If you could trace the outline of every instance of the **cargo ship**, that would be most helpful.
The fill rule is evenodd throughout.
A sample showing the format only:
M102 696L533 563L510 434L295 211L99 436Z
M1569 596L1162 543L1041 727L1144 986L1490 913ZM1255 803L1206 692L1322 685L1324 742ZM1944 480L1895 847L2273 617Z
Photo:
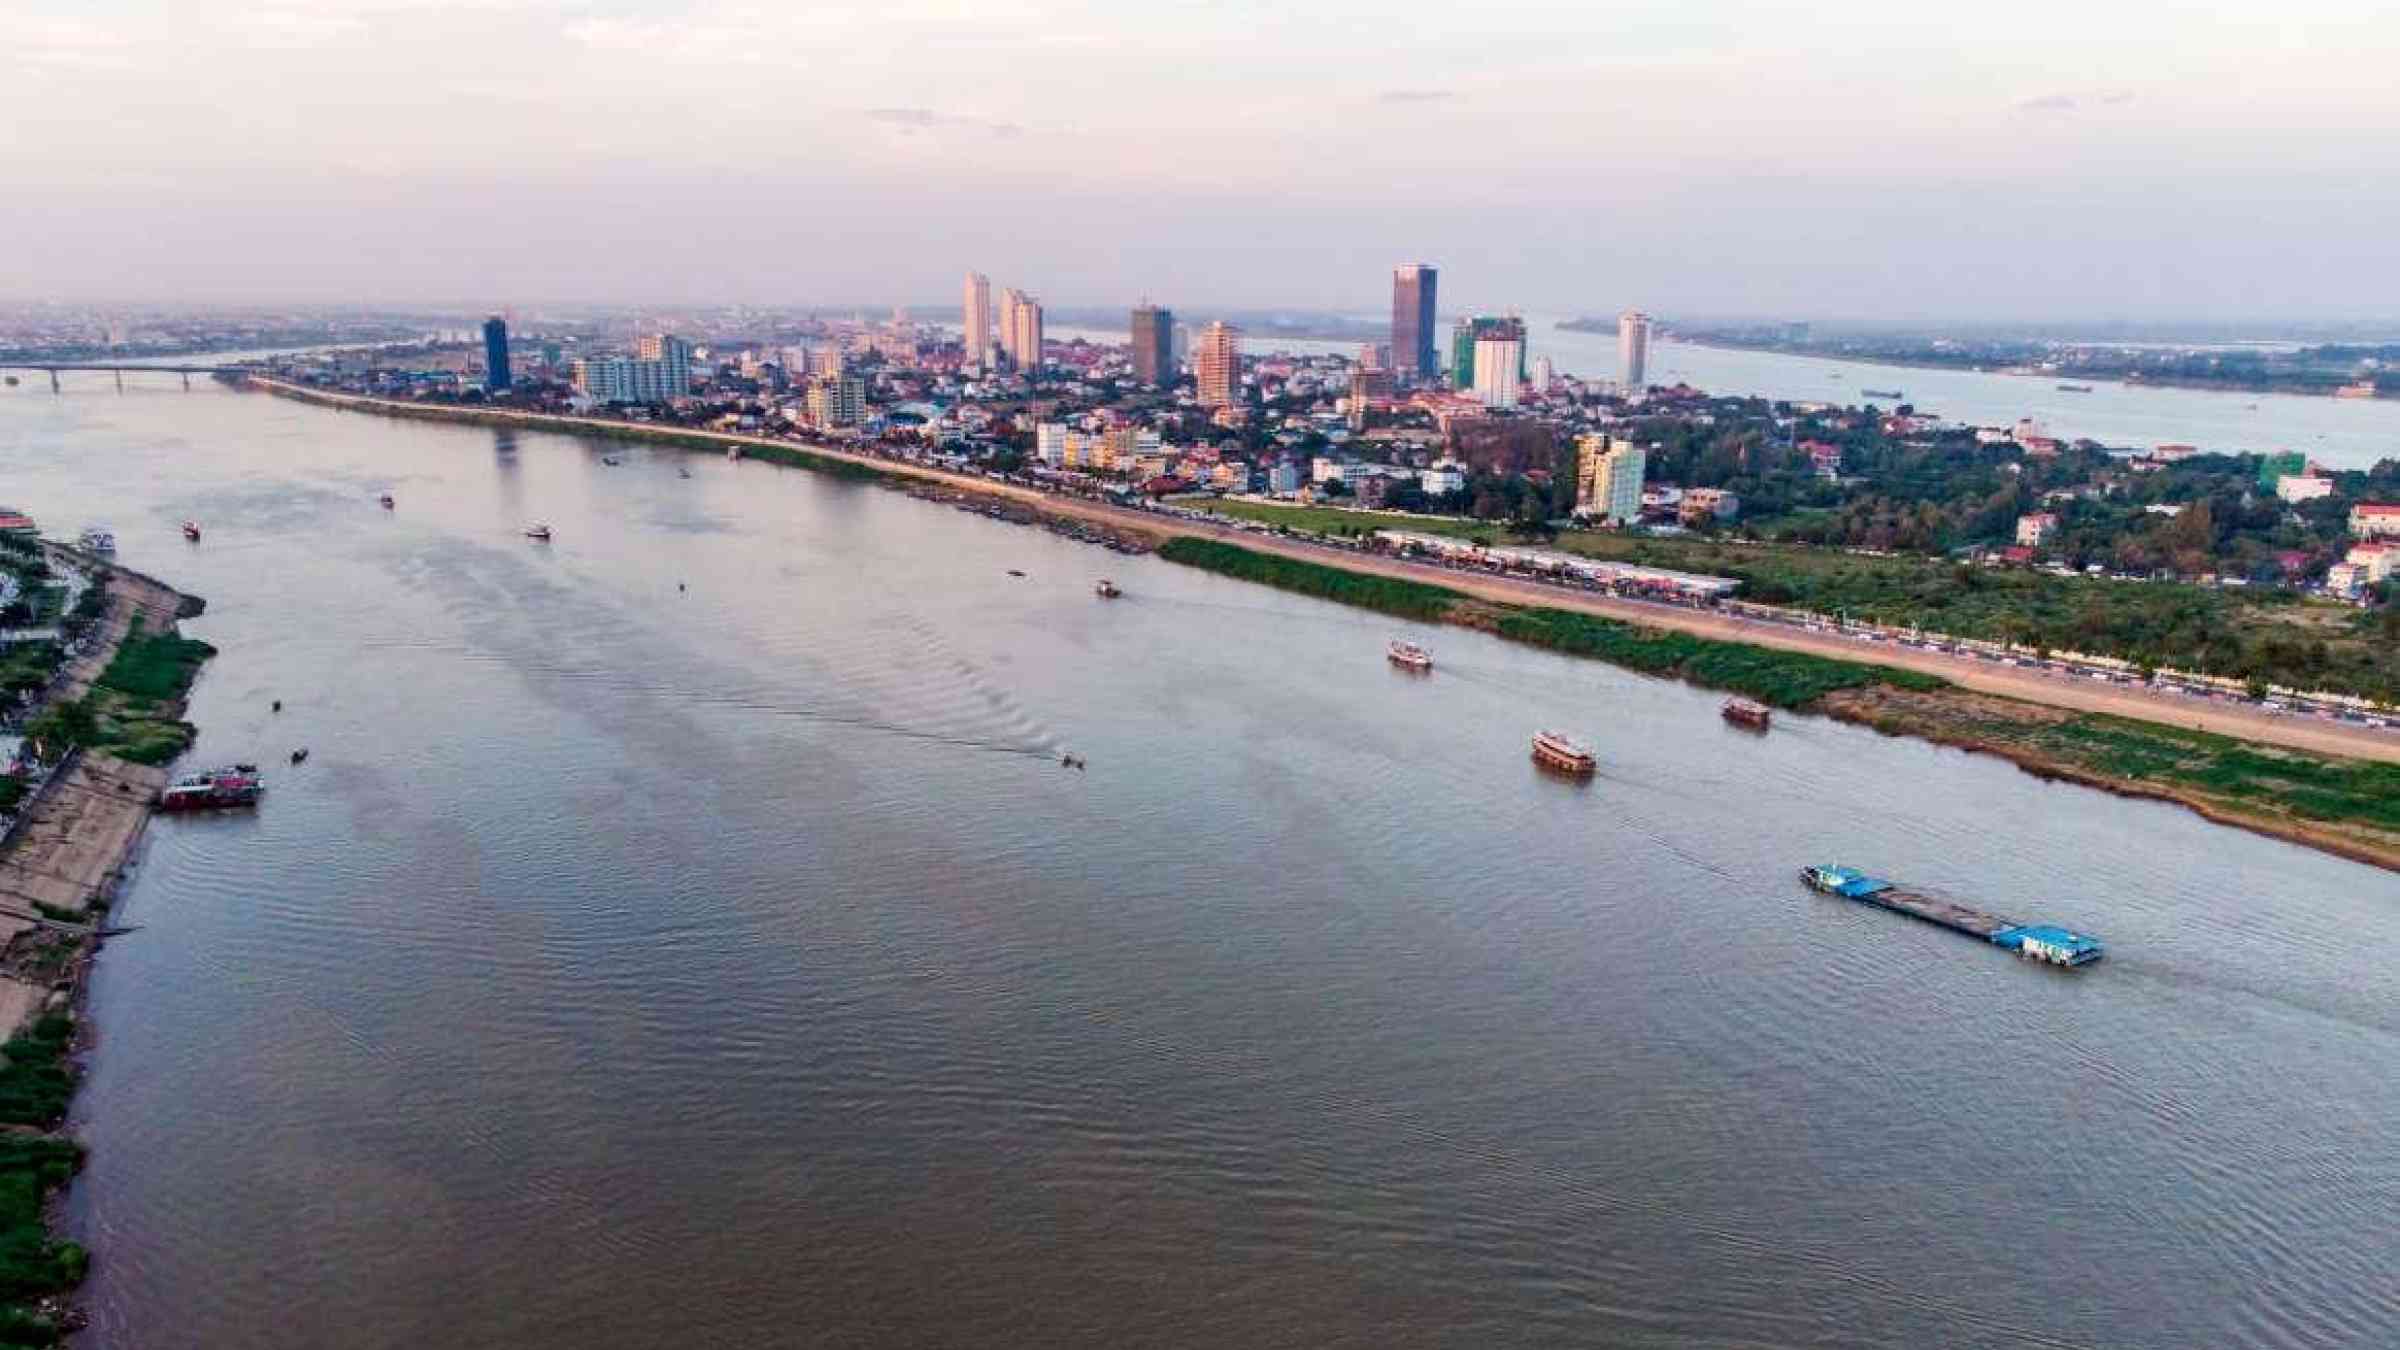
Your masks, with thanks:
M2056 386L2057 390L2063 392L2087 393L2093 392L2094 386L2087 384L2061 383Z
M1721 709L1721 715L1727 722L1755 730L1768 730L1771 722L1771 710L1764 705L1749 699L1736 697L1727 699Z
M1395 638L1387 646L1387 659L1394 665L1411 671L1428 672L1433 668L1433 660L1429 651L1417 644Z
M254 765L240 764L187 775L174 781L161 792L158 804L160 810L172 812L234 808L255 805L265 793L265 783Z
M2055 925L2023 924L1944 899L1900 887L1851 868L1835 865L1803 866L1799 875L1806 885L1820 892L1904 914L1983 940L2024 957L2062 966L2083 966L2101 959L2105 951L2099 940Z
M1532 758L1544 767L1579 776L1588 776L1596 772L1597 763L1595 754L1589 747L1560 732L1544 730L1536 733L1532 739Z

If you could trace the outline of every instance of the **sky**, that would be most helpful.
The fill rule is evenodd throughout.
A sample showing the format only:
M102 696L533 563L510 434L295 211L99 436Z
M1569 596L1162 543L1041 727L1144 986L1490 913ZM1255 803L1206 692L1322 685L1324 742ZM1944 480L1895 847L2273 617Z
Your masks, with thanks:
M1676 0L1147 4L1075 0L7 0L0 16L0 299L165 303L411 303L489 308L572 303L953 304L969 267L1065 308L1134 302L1371 313L1387 308L1390 267L1420 259L1441 267L1443 307L1817 318L2387 319L2400 316L2399 26L2363 0L2235 4L2034 0L1968 7L1909 0Z

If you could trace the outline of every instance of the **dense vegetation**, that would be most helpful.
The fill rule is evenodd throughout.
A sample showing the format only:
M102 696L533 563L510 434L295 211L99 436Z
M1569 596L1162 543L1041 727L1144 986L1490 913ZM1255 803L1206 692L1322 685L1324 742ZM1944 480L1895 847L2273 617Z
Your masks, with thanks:
M30 1133L0 1132L0 1345L51 1345L58 1340L62 1328L30 1306L36 1300L70 1291L84 1276L89 1257L79 1244L54 1239L46 1228L43 1209L47 1193L67 1180L81 1161L81 1148L70 1140ZM46 1015L0 1047L0 1123L39 1128L54 1127L64 1116L75 1081L66 1059L74 1025L66 1016Z

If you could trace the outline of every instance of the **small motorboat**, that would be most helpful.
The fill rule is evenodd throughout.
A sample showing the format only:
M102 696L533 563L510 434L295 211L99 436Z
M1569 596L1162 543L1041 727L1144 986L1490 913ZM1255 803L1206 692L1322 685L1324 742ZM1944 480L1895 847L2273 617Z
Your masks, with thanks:
M388 493L380 494L379 503L385 510L393 509L395 505L395 501L393 495Z
M1008 575L1015 577L1022 578L1026 576L1025 572L1020 569L1008 569Z
M272 702L271 709L272 712L279 713L283 710L283 704L281 700L277 699Z
M603 456L600 462L605 466L614 467L619 466L620 461L613 457Z
M188 541L198 542L202 536L201 528L195 521L187 520L182 523L181 529L184 536Z
M527 538L538 541L547 542L552 538L552 532L546 524L536 524L525 528L524 533Z
M1387 646L1387 659L1396 667L1414 672L1430 672L1433 668L1433 659L1428 650L1418 644L1394 638Z
M678 476L684 479L688 479L692 476L688 469L679 468L678 472Z
M1097 581L1095 585L1095 594L1102 598L1116 598L1122 595L1122 591L1112 580L1104 578Z
M306 761L310 753L308 749L304 747L292 751L290 757L290 763L294 765L300 764Z

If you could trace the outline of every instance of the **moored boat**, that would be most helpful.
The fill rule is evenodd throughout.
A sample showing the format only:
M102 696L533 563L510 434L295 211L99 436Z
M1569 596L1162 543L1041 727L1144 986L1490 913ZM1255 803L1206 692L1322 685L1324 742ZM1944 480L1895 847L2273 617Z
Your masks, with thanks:
M1545 730L1536 733L1532 739L1532 756L1536 762L1548 768L1576 775L1589 775L1596 772L1597 762L1595 753L1582 743L1560 732Z
M189 774L174 781L160 792L159 809L172 812L231 808L255 805L265 793L265 782L252 765L237 765Z
M1727 722L1758 730L1768 730L1771 720L1771 710L1764 705L1745 698L1730 698L1722 705L1721 714Z
M1394 638L1387 646L1387 658L1392 664L1411 671L1431 671L1434 663L1429 651L1418 644Z
M78 539L78 547L88 552L99 554L113 554L117 546L112 532L104 527L94 526L82 531Z

